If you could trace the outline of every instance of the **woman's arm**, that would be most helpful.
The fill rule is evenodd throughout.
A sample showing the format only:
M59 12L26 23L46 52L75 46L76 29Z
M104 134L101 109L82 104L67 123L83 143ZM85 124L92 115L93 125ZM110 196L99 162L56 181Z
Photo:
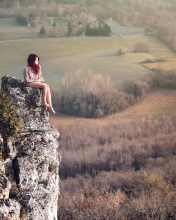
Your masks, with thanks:
M40 65L39 77L39 81L40 79L42 83L46 83L45 82L42 76L41 66Z

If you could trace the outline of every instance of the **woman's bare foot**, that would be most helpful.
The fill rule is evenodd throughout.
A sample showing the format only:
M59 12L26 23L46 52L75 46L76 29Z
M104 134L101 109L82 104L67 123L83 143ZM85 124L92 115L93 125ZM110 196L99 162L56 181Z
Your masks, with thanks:
M48 109L50 109L54 114L55 112L55 111L51 105Z
M50 105L46 103L47 104L44 104L42 105L46 108L50 108L52 106Z

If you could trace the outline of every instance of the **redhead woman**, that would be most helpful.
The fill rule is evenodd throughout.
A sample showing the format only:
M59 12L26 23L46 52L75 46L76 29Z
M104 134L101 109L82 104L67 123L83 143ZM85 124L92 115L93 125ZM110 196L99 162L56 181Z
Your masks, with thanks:
M51 98L51 94L49 86L45 83L43 77L42 79L42 74L41 67L39 64L39 60L40 60L39 56L38 56L34 54L30 54L28 57L27 61L28 65L25 68L23 72L24 78L26 85L26 86L31 87L38 88L42 89L42 93L43 105L44 107L50 109L54 114L55 112L52 106Z

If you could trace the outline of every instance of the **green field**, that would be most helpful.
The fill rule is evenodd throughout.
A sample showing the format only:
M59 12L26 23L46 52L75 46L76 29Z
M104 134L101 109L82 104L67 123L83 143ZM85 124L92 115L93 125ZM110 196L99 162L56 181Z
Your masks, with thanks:
M146 75L154 65L155 67L159 64L148 65L144 66L139 63L153 55L158 57L167 56L169 62L160 65L164 65L168 68L174 67L176 59L176 54L166 45L153 36L148 36L142 33L126 35L124 37L131 47L137 42L142 41L148 42L151 48L152 54L142 53L135 53L130 51L126 44L120 36L110 37L73 37L61 38L35 39L33 31L26 27L20 25L13 19L0 19L0 77L7 75L13 76L19 79L23 79L23 70L26 64L26 59L30 53L36 53L41 58L40 63L42 67L43 76L46 82L51 85L52 88L57 89L61 78L66 74L64 73L72 74L78 71L87 72L88 70L94 73L103 73L104 75L108 74L111 76L112 80L116 86L120 87L125 79L139 79ZM117 51L121 48L126 51L126 55L118 56Z
M146 42L149 44L151 51L151 55L153 55L155 57L166 57L168 60L168 62L164 63L148 63L143 66L147 66L146 67L151 69L154 68L162 68L168 70L175 68L176 68L176 53L168 46L159 39L157 37L149 35L141 34L137 34L139 35L128 35L124 36L125 39L129 44L132 48L134 48L134 44L140 41Z
M41 57L40 63L42 66L43 75L45 79L53 88L57 88L59 81L65 73L71 74L80 70L85 71L90 70L94 73L98 73L109 74L116 85L120 85L126 78L139 78L145 75L149 71L139 63L143 60L149 57L149 55L144 53L140 54L131 53L126 46L123 40L119 37L74 37L70 38L39 39L31 40L24 40L16 41L0 42L0 77L7 75L14 76L20 79L22 76L23 69L26 64L26 59L30 53L36 53ZM126 55L121 56L117 56L117 49L122 48L126 51Z
M5 19L0 19L0 41L10 40L27 39L32 39L36 37L34 33L34 32L31 31L27 26L23 26L17 23L18 22L14 19L10 19L9 18Z

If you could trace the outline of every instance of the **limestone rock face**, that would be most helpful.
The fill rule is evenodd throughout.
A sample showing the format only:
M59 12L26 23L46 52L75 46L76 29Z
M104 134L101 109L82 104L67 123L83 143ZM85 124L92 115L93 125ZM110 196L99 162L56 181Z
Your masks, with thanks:
M20 204L16 201L11 199L0 199L0 219L5 220L17 220L19 219L20 211L20 206L21 208Z
M20 130L20 134L15 138L8 142L8 145L10 149L10 158L13 160L6 165L6 170L9 170L20 189L21 194L20 195L19 201L26 212L25 219L30 220L57 220L57 203L59 192L59 177L58 173L60 157L57 151L58 145L57 139L59 135L58 131L48 123L49 115L46 109L42 105L42 101L41 90L36 88L25 87L23 81L15 79L14 77L4 76L2 79L2 87L11 97L15 106L18 106L18 110L22 117L22 126Z
M5 171L5 167L4 165L9 162L9 160L8 158L5 162L1 161L0 166L1 171L0 176L0 220L20 220L19 215L20 217L20 211L21 205L17 201L10 199L9 198L9 193L11 188L11 184L7 177L6 176Z
M2 198L8 199L9 197L9 193L11 186L10 182L9 181L6 176L5 176L2 174L0 174L0 191L1 195L0 193L0 199L4 199Z

